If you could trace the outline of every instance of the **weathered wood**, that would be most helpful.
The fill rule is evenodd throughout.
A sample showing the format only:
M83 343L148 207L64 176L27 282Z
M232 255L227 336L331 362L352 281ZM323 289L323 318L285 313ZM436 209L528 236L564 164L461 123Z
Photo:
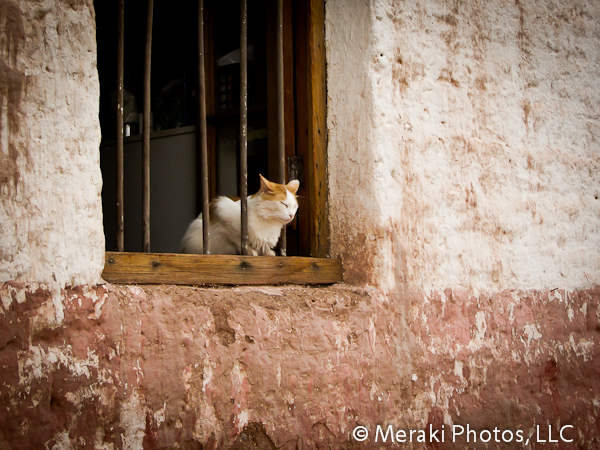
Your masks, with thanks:
M323 259L299 257L266 257L211 255L106 252L106 259L103 277L107 282L129 284L165 284L210 285L214 284L237 285L287 284L330 284L342 281L342 268L340 259Z
M326 63L324 39L324 0L310 0L308 44L309 44L309 139L309 200L313 214L310 218L311 238L311 256L324 257L329 254L328 220L327 201L328 197L327 186L327 156L326 152L327 140L326 107Z
M293 19L293 4L289 1L283 1L283 11L283 83L284 91L283 95L284 99L283 103L284 113L284 143L285 147L284 154L284 167L285 177L287 182L291 181L288 162L290 157L295 157L295 122L294 75L294 58L293 35L294 22ZM297 235L298 231L297 218L292 223L285 227L286 233L286 255L295 256L299 256Z
M311 210L309 200L309 175L308 168L309 164L308 149L308 124L309 120L308 105L309 99L308 90L309 86L308 79L308 46L307 41L308 31L308 4L304 2L294 2L294 16L296 17L294 61L296 102L295 108L296 116L296 153L303 158L301 182L297 195L299 205L297 216L299 256L309 256L311 251L310 246L310 236L311 232L310 223Z

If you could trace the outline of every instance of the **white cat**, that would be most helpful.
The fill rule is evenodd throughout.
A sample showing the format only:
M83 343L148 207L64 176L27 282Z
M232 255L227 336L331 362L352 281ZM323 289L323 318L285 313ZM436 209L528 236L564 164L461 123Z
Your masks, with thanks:
M282 228L293 220L298 207L298 203L295 195L299 187L299 180L292 180L286 185L270 182L260 175L261 187L257 193L248 197L248 254L256 256L276 256L273 250L279 239ZM227 197L219 197L212 201L209 207L210 217L210 254L221 254L232 255L241 254L241 204L240 200L235 201ZM203 240L202 213L190 225L182 241L182 253L203 253Z

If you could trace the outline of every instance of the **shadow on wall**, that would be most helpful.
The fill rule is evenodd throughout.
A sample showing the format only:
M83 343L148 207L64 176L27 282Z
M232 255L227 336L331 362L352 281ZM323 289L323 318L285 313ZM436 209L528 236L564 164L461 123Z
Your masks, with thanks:
M0 3L0 28L3 33L3 37L0 41L0 106L0 145L4 146L3 142L8 142L8 149L3 148L0 152L0 186L11 185L13 192L20 177L17 164L18 152L13 142L3 134L8 131L9 136L17 132L19 128L19 118L24 76L16 70L17 55L25 37L20 8L13 1L5 0ZM7 104L6 111L2 105Z

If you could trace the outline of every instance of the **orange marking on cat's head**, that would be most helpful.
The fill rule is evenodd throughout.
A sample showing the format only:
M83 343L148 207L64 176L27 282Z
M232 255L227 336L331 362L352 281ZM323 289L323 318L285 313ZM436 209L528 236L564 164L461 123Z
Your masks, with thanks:
M280 201L284 201L287 197L287 191L295 195L298 189L299 185L298 180L294 180L290 181L287 185L283 185L269 181L261 175L259 174L261 186L259 190L255 195L262 195L265 199L269 200Z

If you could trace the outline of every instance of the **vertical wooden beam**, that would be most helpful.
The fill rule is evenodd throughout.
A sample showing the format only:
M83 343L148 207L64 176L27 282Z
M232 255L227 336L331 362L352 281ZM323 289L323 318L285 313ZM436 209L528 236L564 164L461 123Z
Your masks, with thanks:
M326 57L324 41L324 0L309 0L310 8L308 20L309 24L308 42L309 50L309 181L309 198L312 214L310 219L311 235L311 256L320 257L328 257L329 249L329 243L327 172L327 157L326 153L327 139L326 108Z
M289 164L290 158L296 156L295 135L295 119L294 76L295 71L294 58L294 42L293 33L294 29L293 2L284 0L283 5L283 52L284 88L285 156L285 175L288 182L293 178L290 175ZM287 255L298 256L298 220L296 219L286 227L286 249Z
M309 184L308 168L309 164L308 151L308 126L309 118L308 109L309 99L308 90L309 86L308 79L308 16L309 8L307 2L294 2L294 14L296 19L295 36L294 66L295 78L294 82L295 94L295 121L296 154L302 157L303 161L301 176L302 181L298 193L299 208L297 214L297 223L299 230L299 256L307 256L311 254L310 237L310 218L312 214L309 201Z
M241 255L248 255L248 229L247 188L248 180L247 151L248 147L247 140L248 87L247 82L247 0L240 0L240 181L241 215Z
M143 89L144 89L143 141L142 150L143 172L143 252L150 252L150 137L151 115L151 60L152 38L153 14L153 0L148 0L147 7L146 39L145 46L144 71Z
M118 46L117 49L117 108L116 131L117 175L117 183L116 190L117 202L116 206L117 210L117 222L116 227L117 233L116 237L117 245L117 251L124 252L124 133L123 126L124 80L124 0L118 0L117 35Z
M277 150L278 183L285 184L285 132L284 109L284 70L283 47L283 0L277 0L276 17L276 85L277 109ZM286 228L284 227L281 233L279 244L281 256L286 256Z
M199 87L198 108L198 131L195 137L200 140L200 155L201 173L203 232L203 250L204 254L210 254L210 231L209 200L208 163L206 111L206 90L205 67L204 22L204 0L199 0L198 5L198 65L199 69L198 78Z

